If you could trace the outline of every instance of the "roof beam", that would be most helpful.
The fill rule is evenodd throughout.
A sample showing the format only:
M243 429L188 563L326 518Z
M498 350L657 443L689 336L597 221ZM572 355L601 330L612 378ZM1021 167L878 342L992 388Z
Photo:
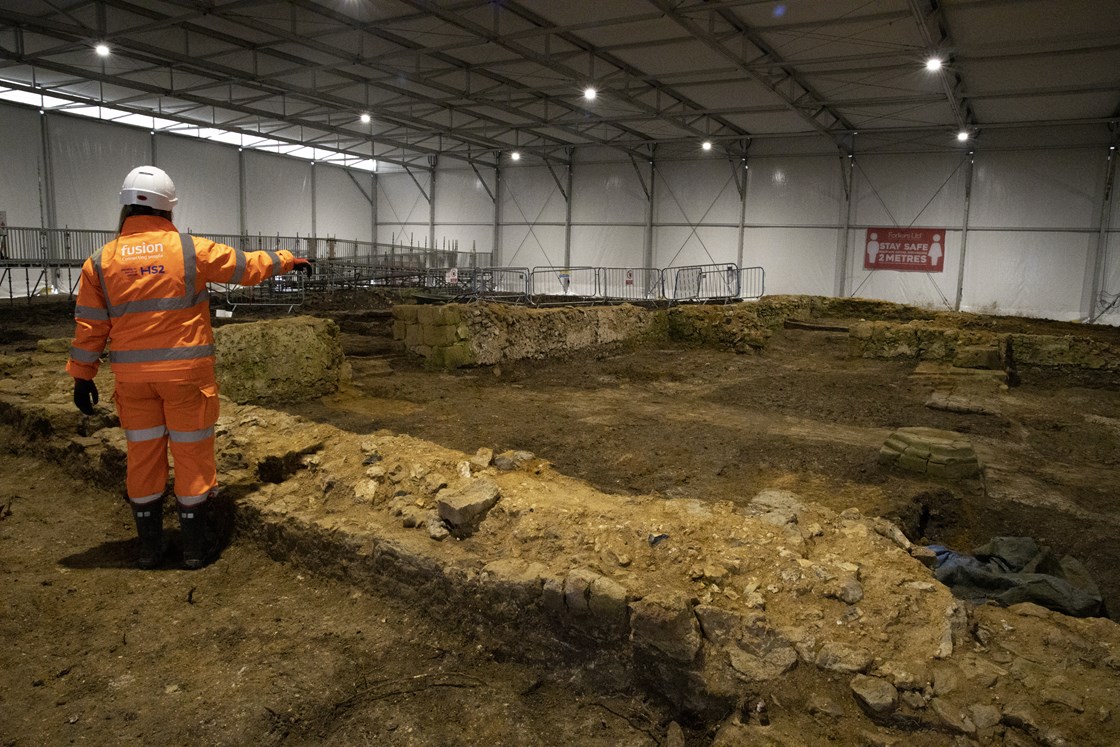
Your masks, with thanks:
M731 50L713 33L679 10L672 0L648 0L667 16L712 50L732 62L739 71L753 80L784 102L786 106L819 132L828 136L842 148L846 148L843 138L846 133L855 129L842 115L820 101L819 97L791 64L784 60L753 30L726 9L715 4L698 6L696 10L707 11L716 15L762 52L762 59L781 71L780 75L766 76L756 73L752 68L758 65L758 59L749 62Z
M932 56L939 56L952 48L952 42L939 0L908 0L914 20L927 51ZM968 101L961 92L963 81L958 71L954 69L950 76L953 59L950 53L948 59L942 60L942 65L936 72L949 105L960 131L965 131L975 123L975 116ZM937 38L930 29L931 22L937 28Z

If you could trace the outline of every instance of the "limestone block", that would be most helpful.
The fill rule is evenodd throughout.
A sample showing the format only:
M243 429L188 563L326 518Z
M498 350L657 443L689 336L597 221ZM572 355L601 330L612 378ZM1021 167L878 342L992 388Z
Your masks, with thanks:
M321 397L337 391L344 376L344 359L338 326L331 320L302 316L250 323L227 325L215 330L215 345L217 361L217 375L222 393L237 403L270 404L301 401Z
M451 327L453 329L459 325L462 320L462 313L463 307L458 304L448 304L441 307L440 324Z
M901 428L891 434L880 449L878 459L879 463L888 466L896 465L904 469L947 479L969 479L980 475L980 463L970 442L958 433L929 428Z
M36 342L36 351L43 353L67 353L70 349L72 341L68 338L48 338L46 339L41 339Z
M559 618L565 612L564 593L564 582L560 580L552 578L545 578L542 587L542 604L545 610L554 618Z
M498 588L500 595L521 606L535 605L541 600L543 581L548 569L541 563L527 561L517 558L503 558L489 563L483 567L483 576Z
M586 615L589 611L589 601L591 584L599 575L587 569L575 569L569 573L564 582L564 604L569 613L576 615Z
M416 319L419 325L424 326L433 326L441 323L442 307L437 305L421 305L416 307Z
M856 675L851 682L850 686L860 705L873 716L886 716L898 708L898 691L890 682L883 678L861 675Z
M935 697L930 701L930 707L941 723L952 731L970 735L976 733L976 726L962 708L943 698Z
M620 584L604 576L598 576L592 580L589 591L588 610L597 625L610 628L623 628L627 621L628 608L627 603L627 590Z
M1104 341L1080 337L1048 335L1029 335L1017 334L1011 336L1010 343L1017 364L1050 367L1073 367L1094 370L1120 370L1120 348Z
M485 447L480 447L471 458L470 461L471 465L479 469L484 469L490 466L493 456L493 450Z
M700 629L704 638L718 645L725 645L736 642L741 634L742 618L738 613L711 605L698 605L695 609L695 613L700 625Z
M443 347L453 344L457 341L457 337L455 327L442 324L438 325L427 325L422 327L422 343L434 347Z
M511 471L519 468L534 457L533 453L526 451L506 451L494 457L493 462L494 466L503 471Z
M631 639L638 647L655 650L673 660L687 663L691 662L699 651L702 643L698 624L688 597L682 593L656 592L630 604Z
M755 683L773 680L790 671L796 666L798 659L797 651L791 646L787 645L756 652L737 647L728 648L729 663L740 679Z
M459 487L442 490L437 496L437 510L440 518L449 524L454 530L467 529L474 527L481 522L485 515L500 499L500 490L496 483L486 478L479 478Z
M815 663L818 668L830 671L856 673L865 671L871 666L873 659L872 655L866 650L847 646L836 642L828 642L822 646L815 659Z
M31 356L27 355L0 355L0 375L9 375L15 372L24 370L32 364Z
M873 327L871 323L862 321L851 324L849 327L849 337L860 340L867 340L871 338L873 334Z
M406 347L413 348L422 344L422 329L420 325L416 323L410 323L406 325L403 337Z
M393 323L392 330L394 341L405 341L407 329L408 327L408 323L400 319L396 319Z
M467 342L458 342L442 348L442 353L440 367L447 369L455 369L467 366L472 365L476 362L475 356L471 347Z
M395 319L408 323L416 323L418 316L419 306L415 305L395 305L393 308L393 315Z
M1002 358L998 349L988 346L967 346L958 348L952 362L953 367L992 370L997 370L1003 368Z

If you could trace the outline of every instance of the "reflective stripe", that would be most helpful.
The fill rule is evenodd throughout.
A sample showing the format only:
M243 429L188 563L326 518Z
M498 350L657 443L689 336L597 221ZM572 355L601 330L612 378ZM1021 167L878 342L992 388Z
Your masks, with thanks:
M205 358L214 356L214 345L209 345L169 348L118 351L110 351L109 359L111 363L134 363Z
M204 300L208 302L209 298L208 289L205 288L195 296L183 297L148 299L133 301L117 306L110 307L108 313L109 317L117 318L130 313L138 313L162 311L177 310L189 308Z
M109 313L107 309L84 306L75 306L74 319L84 319L98 321L104 321L109 319Z
M129 442L142 442L159 439L167 435L168 429L163 425L144 429L125 429L126 440Z
M72 346L70 349L70 358L79 363L85 363L89 364L96 363L100 358L100 353L86 350Z
M265 252L271 259L273 263L270 272L270 276L273 276L279 273L282 269L283 261L279 254L273 251L266 251Z
M109 317L117 318L130 313L145 313L186 309L202 302L209 302L209 294L206 286L196 293L194 289L197 271L196 251L192 237L188 234L179 233L183 256L184 276L184 293L179 296L167 298L154 298L131 301L118 305L109 305L108 312Z
M194 287L197 273L196 252L192 237L188 234L180 233L179 236L183 254L185 290L184 299L188 300L195 296Z
M214 436L214 426L194 431L181 431L169 430L170 440L176 443L191 443L203 441Z
M159 493L136 498L129 498L129 502L134 506L137 507L153 503L157 501L162 497L162 493Z
M177 496L176 500L181 508L193 508L202 505L209 498L210 490L200 495L190 496ZM186 518L193 518L193 512L189 512Z
M246 254L241 249L235 249L236 264L234 272L229 281L230 284L240 284L241 279L243 278L247 262Z
M103 248L95 252L91 257L91 261L99 281L104 299L107 307L111 308L111 304L103 269L102 264L102 260Z

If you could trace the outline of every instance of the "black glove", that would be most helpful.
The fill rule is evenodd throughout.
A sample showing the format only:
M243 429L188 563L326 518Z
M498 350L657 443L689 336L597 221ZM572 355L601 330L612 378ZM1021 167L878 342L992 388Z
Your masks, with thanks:
M81 412L87 415L95 415L93 405L99 402L99 394L97 389L93 380L76 379L74 381L74 390L73 399L76 406Z
M296 257L294 260L293 272L298 272L302 271L306 273L309 278L313 272L313 259L308 259Z

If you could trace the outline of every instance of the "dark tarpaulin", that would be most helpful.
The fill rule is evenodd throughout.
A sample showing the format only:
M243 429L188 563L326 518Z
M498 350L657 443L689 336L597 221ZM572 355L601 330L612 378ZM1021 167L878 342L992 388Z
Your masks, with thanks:
M1047 547L1039 547L1033 538L1025 537L996 537L983 546L974 549L971 555L957 552L940 545L929 546L937 555L935 577L950 588L955 596L978 602L992 600L1005 606L1028 601L1074 617L1103 616L1103 600L1098 588L1083 565L1071 556L1059 558Z

